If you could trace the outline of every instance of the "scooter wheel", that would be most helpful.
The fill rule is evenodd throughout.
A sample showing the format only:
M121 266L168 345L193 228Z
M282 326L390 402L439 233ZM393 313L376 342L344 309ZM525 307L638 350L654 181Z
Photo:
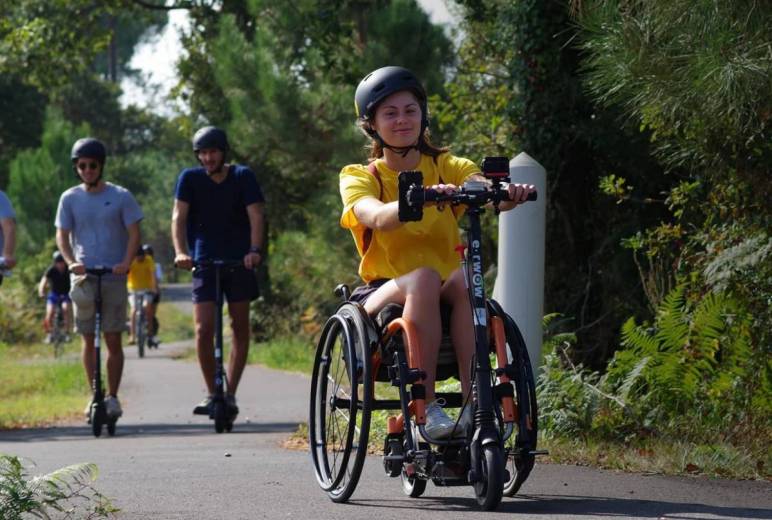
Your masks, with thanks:
M502 499L505 476L505 469L503 457L501 449L497 446L488 445L483 447L481 452L482 460L482 478L474 484L475 493L478 503L483 510L487 511L491 511L497 508Z
M90 421L92 428L92 432L95 437L100 437L102 432L102 427L105 421L104 418L104 410L97 404L92 404L90 411Z
M109 436L114 436L116 431L116 428L117 418L109 418L107 421L107 431Z
M222 433L225 429L227 421L226 410L225 403L220 401L213 404L213 413L216 433Z

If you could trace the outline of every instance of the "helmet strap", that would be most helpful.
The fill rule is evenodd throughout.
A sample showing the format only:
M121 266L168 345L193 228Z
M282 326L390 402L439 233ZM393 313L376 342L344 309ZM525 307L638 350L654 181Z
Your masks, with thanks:
M377 132L373 131L373 138L376 139L382 148L387 148L402 156L403 158L407 156L410 151L414 149L419 150L420 137L416 144L408 146L402 147L398 147L390 145L383 140L383 139Z

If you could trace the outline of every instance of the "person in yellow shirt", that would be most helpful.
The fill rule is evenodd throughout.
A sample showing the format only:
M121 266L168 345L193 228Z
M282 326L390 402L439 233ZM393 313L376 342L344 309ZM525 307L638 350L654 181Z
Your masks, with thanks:
M156 276L155 262L151 256L145 254L145 250L140 246L130 266L127 278L127 287L129 294L129 301L131 306L130 321L130 333L129 344L136 343L136 328L135 307L138 301L137 293L143 291L149 293L144 300L144 310L146 318L146 323L153 324L153 307L151 304L153 297L158 291L158 282ZM149 346L153 346L157 343L154 337L148 337L148 341Z
M428 135L427 95L419 80L406 68L390 66L378 69L367 75L358 85L355 95L358 125L371 140L370 163L346 165L339 174L343 208L340 224L351 231L360 257L359 275L366 284L352 291L351 300L361 303L372 317L389 302L404 305L403 316L415 325L422 349L426 391L426 432L434 438L448 437L455 424L442 409L443 402L435 399L436 368L441 337L440 302L451 307L450 332L456 353L463 392L467 393L470 386L470 367L474 352L474 329L467 290L455 248L461 243L457 220L463 212L457 208L425 207L422 221L403 223L398 219L398 171L421 170L426 186L450 195L468 179L488 183L473 161L451 155L448 149L432 145ZM510 201L501 203L499 209L506 211L525 201L534 186L511 184L507 187ZM472 419L467 406L459 432Z

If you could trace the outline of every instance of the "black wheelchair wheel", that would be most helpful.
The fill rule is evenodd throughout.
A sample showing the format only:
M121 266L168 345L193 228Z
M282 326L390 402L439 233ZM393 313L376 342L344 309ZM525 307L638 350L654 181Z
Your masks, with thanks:
M369 319L358 304L345 303L327 322L324 328L316 351L311 386L309 426L309 439L312 458L318 483L334 502L345 502L354 491L359 479L367 451L372 400L371 351L375 337Z
M214 424L216 433L222 433L225 429L227 420L226 411L226 406L224 402L220 400L221 401L216 401L213 405L213 410Z
M427 480L421 479L415 476L409 477L403 467L401 474L401 481L403 492L407 495L413 498L418 498L425 492L427 484Z
M503 319L506 339L512 364L515 369L514 387L515 399L518 411L518 421L514 424L515 430L506 442L505 449L507 456L506 465L509 472L509 479L505 482L503 492L504 496L510 497L516 494L529 475L535 463L535 452L537 444L538 420L535 381L526 345L521 333L513 319L505 313L495 301L490 301L493 313Z
M483 446L481 456L482 475L480 480L474 484L475 493L478 503L483 510L488 511L495 510L500 503L503 495L505 465L503 455L499 446L491 444Z

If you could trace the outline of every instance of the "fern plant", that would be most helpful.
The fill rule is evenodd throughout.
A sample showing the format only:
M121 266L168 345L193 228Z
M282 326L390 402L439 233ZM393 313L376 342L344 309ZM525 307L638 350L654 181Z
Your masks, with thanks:
M538 393L543 430L546 434L571 435L581 434L624 439L641 434L671 433L694 438L729 437L740 428L744 428L769 412L769 381L756 375L767 373L754 367L750 345L749 318L738 313L735 301L722 293L709 293L695 303L690 303L685 296L684 288L680 286L669 293L658 307L654 323L637 324L631 317L621 330L622 348L616 352L603 374L573 365L567 352L571 342L558 345L545 342L551 349L546 356ZM763 419L757 423L767 432Z
M30 477L19 457L0 454L0 517L4 520L18 520L31 517L50 519L52 513L57 513L56 517L65 519L76 518L81 519L108 518L118 511L112 504L110 500L95 489L92 484L98 473L96 465L83 463L68 466L44 475Z

